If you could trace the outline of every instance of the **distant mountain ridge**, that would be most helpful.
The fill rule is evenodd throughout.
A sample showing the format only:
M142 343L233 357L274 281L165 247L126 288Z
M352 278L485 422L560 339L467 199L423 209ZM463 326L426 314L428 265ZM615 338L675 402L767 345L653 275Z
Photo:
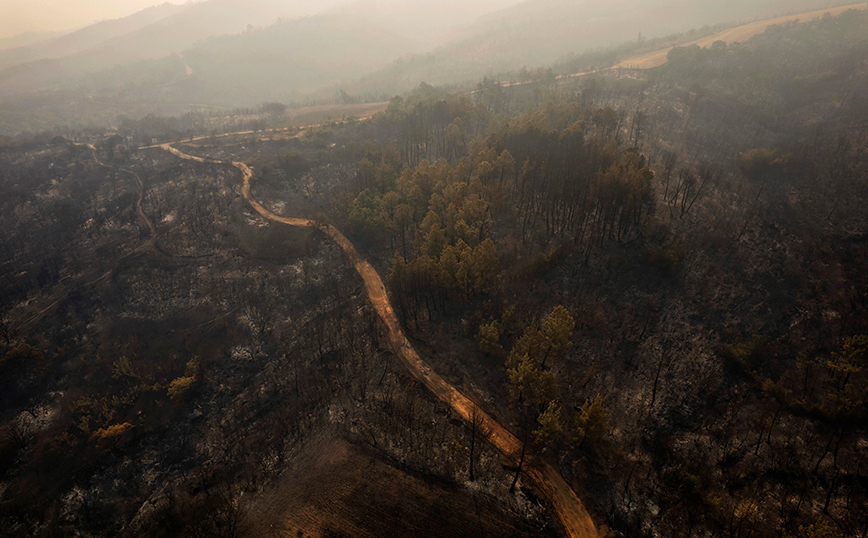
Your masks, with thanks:
M523 49L537 49L552 62L559 55L569 52L579 52L582 48L606 46L637 38L640 33L646 37L658 37L699 27L729 22L744 22L797 12L851 3L853 1L803 0L659 0L652 2L645 0L626 0L603 2L584 0L526 0L520 3L483 16L451 45L455 48L467 40L478 40L493 33L508 33L513 35L503 39L511 48L500 51L503 56L514 56Z
M0 70L0 107L21 117L24 110L40 109L42 117L72 118L93 107L70 104L70 95L80 100L110 99L113 105L102 117L156 110L174 110L192 106L250 106L266 100L298 102L308 98L333 99L335 95L381 99L411 90L422 82L437 85L478 82L486 76L527 68L549 67L564 56L588 49L636 41L638 36L655 37L728 21L739 22L830 6L827 0L733 0L723 3L710 0L662 0L654 4L641 0L613 0L607 4L578 0L527 0L469 21L474 13L438 13L436 0L365 0L353 3L346 0L301 0L290 5L284 0L207 0L181 6L161 5L120 20L103 22L51 41L56 49L89 47L72 55L27 62ZM463 0L444 0L445 5L460 6ZM54 94L63 96L57 104L51 101ZM433 49L429 43L446 41Z
M124 18L104 21L99 22L50 41L37 49L47 57L60 57L78 53L99 45L105 42L137 31L156 22L181 12L188 8L188 6L168 3L150 7Z
M424 81L433 84L450 84L479 79L505 71L516 71L523 66L530 68L548 66L567 55L591 48L607 47L635 40L640 37L661 37L695 28L729 22L744 22L797 12L849 4L853 1L801 0L663 0L651 3L646 0L623 0L604 3L587 0L527 0L481 17L473 24L465 27L447 44L416 58L402 60L379 73L371 74L347 88L350 93L402 93Z
M36 44L42 43L57 37L64 35L69 32L32 32L25 32L5 38L0 38L0 53L9 49L29 47Z
M282 0L207 0L202 2L179 5L165 4L146 9L125 18L100 22L43 44L23 50L17 49L0 53L0 69L17 68L0 76L0 92L8 94L56 84L65 80L112 67L121 64L161 58L174 53L179 53L208 38L228 34L236 34L251 26L257 27L272 24L282 17L295 18L312 14L345 0L296 0L290 3ZM62 59L51 63L40 62L46 60Z
M165 18L180 12L190 6L184 6L166 3L151 7L124 18L98 22L78 30L50 39L39 41L26 46L0 52L0 68L10 67L14 65L35 60L56 58L74 55L104 43L112 39L127 35Z

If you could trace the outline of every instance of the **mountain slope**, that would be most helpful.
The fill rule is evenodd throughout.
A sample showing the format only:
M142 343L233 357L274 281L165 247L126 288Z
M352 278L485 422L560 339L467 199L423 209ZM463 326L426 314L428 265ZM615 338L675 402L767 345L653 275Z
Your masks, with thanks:
M61 44L50 48L51 54L31 55L31 59L42 58L56 58L49 61L41 60L15 66L0 72L0 95L43 89L85 74L139 61L156 59L180 52L210 37L241 32L246 28L271 24L280 18L296 18L314 13L344 0L301 0L290 3L278 0L209 0L204 2L179 6L166 5L146 10L127 18L98 24L58 40ZM77 53L57 58L57 53L65 47L76 48ZM0 68L5 66L0 58Z
M149 96L171 91L171 98L189 102L254 104L264 100L286 100L300 92L309 92L321 86L345 82L388 64L396 55L411 49L414 45L385 26L343 15L329 15L282 22L261 30L254 30L238 35L214 38L183 52L184 69L177 67L172 78L157 86L147 82L139 88ZM159 72L170 58L137 66L135 70L121 69L101 74L99 84L118 84L126 78L121 72L140 80L148 80L148 71Z
M5 38L0 39L0 51L5 51L9 49L29 47L38 44L42 43L61 36L66 32L24 32L19 34Z
M300 99L318 88L336 86L374 70L382 68L413 45L383 26L342 15L328 15L281 22L264 29L256 29L240 34L209 39L179 54L158 59L126 64L80 77L73 77L51 89L37 92L21 92L0 101L0 132L12 133L25 129L41 129L55 125L86 123L103 125L110 124L121 114L138 117L148 114L179 114L197 106L253 106L265 101L287 102ZM15 78L25 87L29 82L21 73ZM46 67L63 68L52 61L43 61ZM10 83L0 77L0 85L10 88Z
M376 92L399 93L414 87L423 81L435 84L456 83L506 71L517 71L521 66L536 67L548 65L566 55L592 48L604 47L635 40L637 36L658 37L708 25L760 19L782 14L826 7L831 4L847 4L852 2L829 2L825 0L733 0L725 3L708 0L662 0L652 3L642 0L621 0L605 3L568 0L528 0L482 17L464 29L446 45L435 49L427 56L397 63L383 72L374 74L346 89L352 92Z
M184 11L190 6L184 6L166 3L145 9L127 17L99 22L73 32L68 33L52 39L40 40L21 47L3 51L0 55L0 68L10 67L17 64L44 58L56 58L73 55L92 48L112 39L135 32L160 20Z
M36 48L45 57L60 57L74 54L95 47L107 41L133 32L184 11L189 7L167 3L161 5L148 8L124 18L99 22L77 31L65 35Z
M338 13L378 22L391 27L394 32L409 39L424 43L426 50L446 44L481 17L502 8L508 4L516 4L520 0L474 0L469 2L465 0L359 0L355 2L333 8L329 13Z

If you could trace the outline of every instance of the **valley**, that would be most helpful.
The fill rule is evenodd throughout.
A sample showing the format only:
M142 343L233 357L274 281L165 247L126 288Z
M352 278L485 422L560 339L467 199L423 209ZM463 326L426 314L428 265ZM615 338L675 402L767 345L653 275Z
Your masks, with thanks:
M321 61L388 21L389 28L343 59L398 42L411 31L414 10L354 5L201 41L181 54L114 68L42 90L24 77L2 82L31 89L0 103L0 536L476 536L617 538L615 537L862 538L868 530L868 11L865 5L665 2L616 6L565 6L560 0L515 2L437 38L458 14L438 20L420 40L444 39L428 56L407 56L389 67ZM657 32L609 47L581 48L558 38L561 26L583 16L601 29L694 8ZM76 35L77 40L124 26L112 22ZM318 55L290 46L308 34ZM720 21L700 28L675 27L681 21Z

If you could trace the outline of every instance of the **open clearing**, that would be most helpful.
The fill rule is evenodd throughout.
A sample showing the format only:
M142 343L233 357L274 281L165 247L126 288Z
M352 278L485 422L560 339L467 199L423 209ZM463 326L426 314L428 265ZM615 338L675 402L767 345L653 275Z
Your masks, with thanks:
M422 538L448 536L457 538L482 536L525 537L538 534L526 528L519 518L505 512L488 497L451 483L403 469L377 451L334 432L324 432L308 443L299 455L292 470L284 474L275 486L258 497L250 511L254 516L248 535L279 538L350 536L357 538L374 538L386 536L409 536Z
M352 117L358 119L364 119L386 109L389 105L389 101L372 103L317 105L287 109L286 112L290 125L294 127L305 127L325 123L334 120L339 120Z

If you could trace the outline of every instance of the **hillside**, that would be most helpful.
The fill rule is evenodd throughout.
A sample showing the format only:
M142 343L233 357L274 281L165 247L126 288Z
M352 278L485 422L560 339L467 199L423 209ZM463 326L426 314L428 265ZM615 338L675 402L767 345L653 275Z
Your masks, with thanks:
M282 18L295 19L325 9L339 0L320 2L309 1L288 3L275 0L242 1L238 0L209 0L180 6L168 4L147 9L124 19L99 23L52 41L31 51L22 51L21 54L33 60L25 63L15 59L16 51L9 51L0 56L0 69L14 60L14 67L0 71L0 95L40 90L60 84L77 84L80 77L120 65L131 66L142 60L153 60L179 53L206 39L227 34L237 34L250 27L268 26Z
M9 132L24 123L50 125L54 123L86 120L93 123L113 124L118 114L141 116L161 110L174 111L209 105L221 107L249 107L268 101L287 102L302 98L304 93L326 86L333 86L388 64L398 50L406 50L413 45L380 24L361 21L347 15L329 15L284 21L262 29L253 29L239 34L209 39L177 55L155 60L120 66L78 79L51 91L20 95L0 104L0 132ZM18 82L26 85L21 72ZM12 81L0 85L12 86Z
M475 93L455 95L426 84L392 100L374 116L282 129L287 112L278 102L251 109L123 119L115 130L61 130L0 141L0 519L0 536L75 534L85 536L583 536L696 536L756 538L858 538L868 530L868 120L868 12L851 10L835 16L775 25L743 42L675 47L661 66L506 86L483 80ZM202 44L226 54L241 47L228 36ZM293 33L244 33L252 46ZM184 58L194 70L219 63L203 54ZM346 17L306 18L347 32Z
M47 41L65 34L65 32L25 32L16 35L0 39L0 51L5 51L10 49L26 47Z
M473 24L461 29L449 43L418 56L401 60L385 70L370 75L346 88L351 93L399 93L408 91L421 82L437 85L463 83L478 79L480 74L497 77L504 73L516 73L522 66L531 69L550 66L565 56L581 53L588 49L604 49L625 43L657 38L706 26L738 23L829 6L830 2L823 0L799 0L791 3L775 0L726 2L674 0L653 3L634 0L602 3L559 0L528 0L484 16ZM850 4L844 0L835 4Z
M744 2L722 4L671 1L663 5L623 1L609 4L576 3L553 0L529 0L483 16L487 3L443 12L443 4L419 0L413 3L363 2L345 4L340 0L287 4L273 0L258 0L252 3L235 0L210 0L180 7L160 6L120 21L107 21L55 41L86 49L67 56L27 62L0 71L0 98L11 111L3 123L22 129L19 112L30 116L30 129L82 121L83 116L100 125L112 124L115 117L169 112L203 106L249 106L265 99L331 101L343 90L353 99L381 101L425 82L438 85L474 82L481 75L496 76L524 68L544 67L583 50L627 42L640 48L644 40L697 26L759 17L829 3L818 0L800 0L796 4L766 0L758 6ZM122 28L134 30L108 38ZM278 35L282 32L294 32L298 38ZM324 66L310 69L320 59ZM217 76L215 66L226 68ZM309 20L296 18L304 13Z
M41 59L56 58L75 55L81 52L103 44L107 41L133 33L160 20L181 12L187 7L166 3L159 6L155 6L121 19L103 21L53 39L43 41L31 44L25 48L16 48L9 50L5 50L0 53L0 70L19 64Z

